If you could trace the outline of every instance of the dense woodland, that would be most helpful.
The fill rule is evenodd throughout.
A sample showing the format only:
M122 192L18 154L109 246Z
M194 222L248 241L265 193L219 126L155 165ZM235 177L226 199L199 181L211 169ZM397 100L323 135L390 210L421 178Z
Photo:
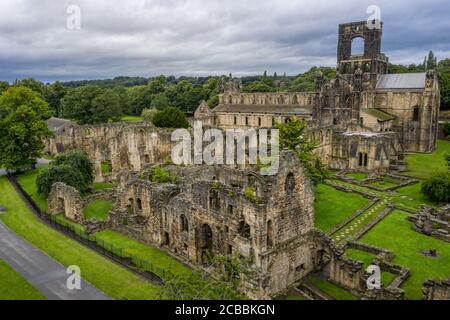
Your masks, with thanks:
M27 87L40 94L45 101L49 104L54 116L71 119L81 124L111 122L118 121L125 115L141 116L144 110L162 110L169 107L175 107L188 114L192 114L202 100L207 101L211 108L218 104L219 82L230 76L212 77L189 77L159 76L150 78L136 77L117 77L113 79L99 80L90 80L63 82L55 82L51 84L46 84L30 78L15 81L14 86L22 86ZM259 76L241 77L244 92L283 92L296 91L301 92L314 90L314 77L316 72L320 70L324 73L326 81L332 79L336 73L336 69L329 67L314 67L306 72L297 76L290 76L274 74L269 76L266 72ZM441 104L442 110L450 110L450 59L438 61L431 51L422 64L414 64L407 66L390 64L389 73L400 73L423 72L429 69L437 69L439 73L442 100ZM0 81L0 94L10 87L9 83Z

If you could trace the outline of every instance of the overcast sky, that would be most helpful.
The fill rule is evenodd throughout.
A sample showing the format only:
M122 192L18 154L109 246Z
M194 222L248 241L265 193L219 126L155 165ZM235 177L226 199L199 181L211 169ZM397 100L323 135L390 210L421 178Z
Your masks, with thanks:
M335 66L338 23L365 20L371 15L366 12L369 5L379 5L384 23L383 50L390 58L392 63L419 63L431 48L439 58L450 57L450 0L396 0L380 1L368 0L145 0L0 0L0 79L11 81L17 78L34 77L42 81L107 78L123 75L127 76L184 75L216 75L232 73L236 75L260 74L265 70L272 73L295 75L315 65ZM75 16L67 13L70 5L78 5L81 15L81 29L68 28L67 23Z

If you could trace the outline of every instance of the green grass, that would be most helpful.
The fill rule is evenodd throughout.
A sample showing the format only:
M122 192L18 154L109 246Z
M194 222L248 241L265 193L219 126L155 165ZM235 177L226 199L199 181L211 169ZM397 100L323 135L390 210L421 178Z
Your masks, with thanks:
M164 252L154 247L136 241L120 233L110 230L107 230L94 234L97 239L97 243L101 245L103 241L113 246L120 252L119 254L123 257L133 257L135 263L138 260L142 260L147 261L156 266L165 270L169 271L175 275L183 276L184 275L192 274L192 270L168 255Z
M301 296L287 296L286 300L294 301L296 300L300 300L302 301L307 300L305 297Z
M355 193L347 193L336 189L330 186L323 184L319 184L316 189L316 201L315 203L316 219L315 223L316 227L326 232L329 231L354 213L368 204L369 200Z
M346 256L354 260L359 261L364 263L364 267L367 268L371 263L372 265L373 260L375 257L375 255L367 252L355 249L347 249L345 253Z
M426 179L432 176L441 171L445 170L446 164L444 158L445 154L450 153L450 141L438 140L437 144L438 146L437 150L431 154L412 154L406 156L406 162L408 170L405 174L411 176L418 177L416 178Z
M385 248L391 251L395 254L394 263L404 266L410 269L411 275L403 287L408 298L418 300L422 298L422 294L421 290L424 281L428 279L444 279L450 277L450 244L443 241L432 238L412 230L412 223L407 220L408 214L404 212L396 210L378 224L361 239L362 242L380 247ZM420 252L436 248L439 255L438 259L423 256Z
M25 239L65 266L77 265L81 268L83 278L114 299L157 299L161 298L161 289L129 271L104 258L93 251L47 226L38 220L38 219L28 208L5 177L0 177L0 203L8 203L10 208L6 214L0 216L0 219L10 228Z
M419 208L420 205L425 204L432 206L436 206L436 203L429 200L421 191L421 183L417 183L417 184L404 187L396 190L392 195L393 200L395 203L399 203L408 207L415 209Z
M54 221L55 221L64 226L68 227L72 230L78 234L83 233L86 231L85 227L81 225L66 218L64 214L63 213L53 216Z
M102 162L101 165L101 170L103 174L109 174L110 172L110 166L108 162Z
M108 189L112 189L117 187L117 183L104 182L100 182L98 183L94 183L92 186L94 191L99 191Z
M360 299L346 290L331 283L323 279L313 275L312 275L307 278L308 282L332 298L338 300L358 300Z
M92 201L86 205L83 211L84 217L89 220L94 219L101 221L105 221L108 217L108 213L112 210L113 205L111 201L100 199Z
M373 186L382 189L387 189L389 188L398 186L399 185L390 181L384 180L380 180L382 181L376 181L370 184Z
M36 289L24 278L4 261L0 259L0 300L45 300L46 298L40 291Z
M368 173L356 172L350 172L345 175L347 176L354 179L359 180L363 180L367 178L369 174Z
M19 183L25 191L34 201L42 211L46 212L48 208L46 196L43 194L38 193L38 189L36 183L36 179L39 174L40 169L35 169L19 175L17 179Z
M134 122L138 122L143 121L143 118L138 116L125 116L123 117L122 117L121 121L125 122L129 122L133 123Z

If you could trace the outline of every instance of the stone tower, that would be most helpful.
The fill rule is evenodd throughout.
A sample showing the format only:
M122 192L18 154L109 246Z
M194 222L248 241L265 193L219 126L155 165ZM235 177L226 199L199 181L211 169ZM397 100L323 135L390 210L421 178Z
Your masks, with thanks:
M375 88L379 75L386 74L388 66L388 59L381 51L382 29L383 25L380 21L378 25L369 23L366 21L361 22L354 22L339 25L338 61L337 70L344 78L353 83L355 90L360 91ZM352 51L352 47L356 41L363 41L363 52L358 54Z

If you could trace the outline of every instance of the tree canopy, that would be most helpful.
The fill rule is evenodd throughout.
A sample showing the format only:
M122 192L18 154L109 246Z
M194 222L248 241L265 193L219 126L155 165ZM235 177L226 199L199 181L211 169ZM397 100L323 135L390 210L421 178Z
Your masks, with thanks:
M42 99L41 95L26 87L20 86L12 86L0 95L0 166L9 170L22 170L33 166L44 148L44 139L50 137L51 133L48 128L45 120L49 118L52 113L46 102Z
M153 118L153 123L156 127L167 128L188 128L189 124L186 119L186 117L183 111L176 107L168 107L156 113Z

